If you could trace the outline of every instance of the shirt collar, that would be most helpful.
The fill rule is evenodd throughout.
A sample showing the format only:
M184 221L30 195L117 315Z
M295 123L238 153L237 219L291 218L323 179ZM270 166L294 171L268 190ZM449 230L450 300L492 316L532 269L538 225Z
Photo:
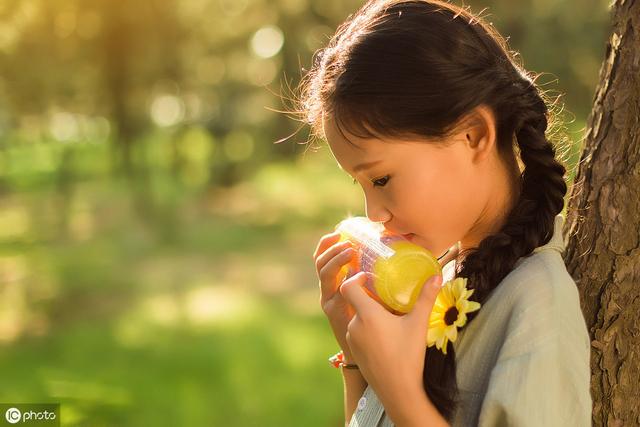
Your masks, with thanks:
M554 232L551 240L547 243L533 250L534 253L536 253L546 249L550 249L555 250L561 253L565 250L566 246L562 233L563 229L564 222L564 218L561 214L557 214L554 221Z

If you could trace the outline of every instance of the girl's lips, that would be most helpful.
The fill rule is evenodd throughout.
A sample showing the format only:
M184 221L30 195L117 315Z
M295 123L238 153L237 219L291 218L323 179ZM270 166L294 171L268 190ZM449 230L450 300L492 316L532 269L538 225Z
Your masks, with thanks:
M410 234L405 234L402 236L408 240L411 240L412 239L414 235L413 233L408 233Z

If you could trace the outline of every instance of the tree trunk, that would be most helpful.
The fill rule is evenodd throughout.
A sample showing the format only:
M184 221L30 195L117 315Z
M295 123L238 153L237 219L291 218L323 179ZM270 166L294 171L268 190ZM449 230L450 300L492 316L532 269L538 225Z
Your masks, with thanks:
M607 45L606 58L600 70L600 81L596 91L593 108L588 121L583 152L567 209L567 231L569 236L565 260L569 272L575 280L579 289L582 308L591 336L591 392L593 399L593 426L621 426L640 425L640 407L637 403L640 395L640 103L640 0L616 0L612 5L613 32Z

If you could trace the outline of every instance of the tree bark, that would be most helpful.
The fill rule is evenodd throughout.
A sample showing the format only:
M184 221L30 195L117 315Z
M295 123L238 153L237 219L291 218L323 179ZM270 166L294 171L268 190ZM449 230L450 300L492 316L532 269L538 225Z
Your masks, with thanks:
M591 392L593 399L593 426L619 426L640 425L640 407L637 403L640 395L640 103L640 0L615 0L611 7L612 33L607 45L605 60L600 71L600 81L596 90L593 108L588 120L583 150L571 195L568 201L565 234L568 238L565 262L579 289L582 308L591 337Z

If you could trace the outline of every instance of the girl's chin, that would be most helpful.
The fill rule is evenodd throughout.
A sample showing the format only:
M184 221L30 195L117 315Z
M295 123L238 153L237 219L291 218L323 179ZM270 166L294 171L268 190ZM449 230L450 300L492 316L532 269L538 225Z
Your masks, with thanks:
M414 234L410 235L404 235L405 238L413 243L426 249L430 251L436 258L441 259L445 257L449 252L450 248L448 248L444 250L439 253L436 253L439 251L434 251L432 247L428 245L426 245L421 241L420 237Z
M428 250L433 253L435 252L429 246L424 244L424 243L420 237L415 235L416 234L412 234L403 236L409 241Z

